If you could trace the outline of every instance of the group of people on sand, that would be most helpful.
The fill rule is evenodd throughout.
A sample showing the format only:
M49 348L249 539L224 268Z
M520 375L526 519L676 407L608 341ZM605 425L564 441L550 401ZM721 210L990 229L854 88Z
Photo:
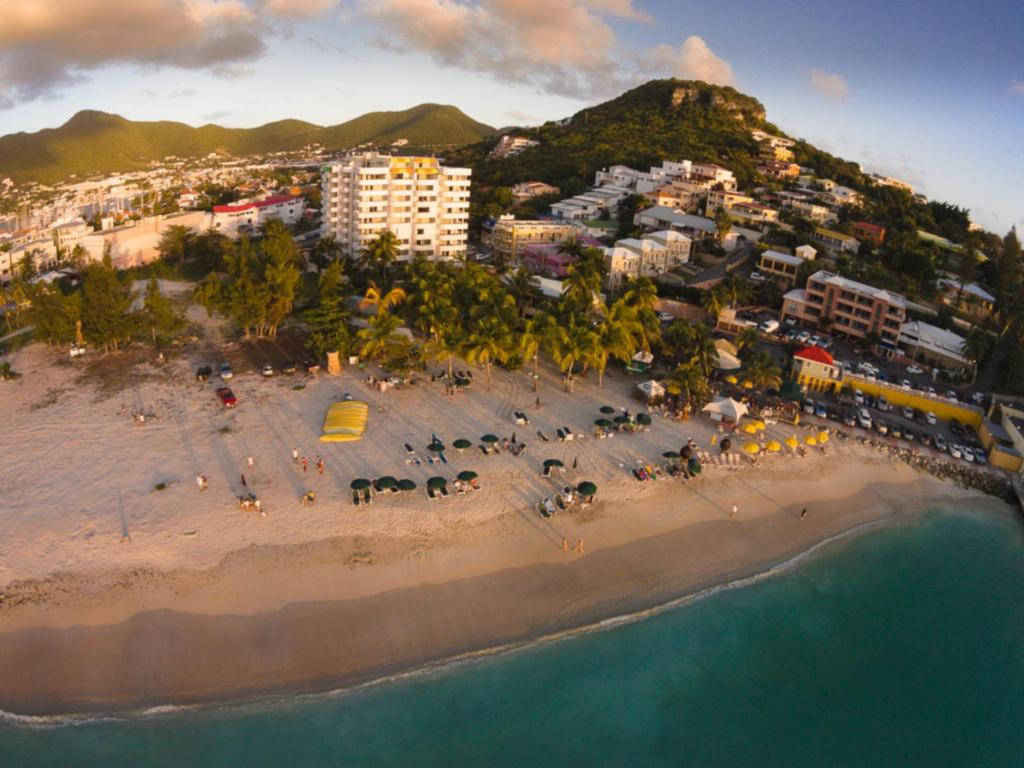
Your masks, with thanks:
M573 548L573 551L582 555L584 554L584 542L582 538L579 538ZM562 552L564 553L569 551L569 543L568 538L563 536L561 546Z

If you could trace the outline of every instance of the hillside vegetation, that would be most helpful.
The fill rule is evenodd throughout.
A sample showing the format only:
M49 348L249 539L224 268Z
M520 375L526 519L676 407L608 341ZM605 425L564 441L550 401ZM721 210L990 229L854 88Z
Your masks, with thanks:
M402 138L417 146L450 146L476 142L495 133L493 128L470 118L452 105L423 104L407 110L369 113L338 125L324 127L298 120L282 120L251 128L227 128L212 124L195 127L172 121L132 121L117 115L96 111L81 111L59 128L0 136L0 178L7 176L18 182L33 181L52 183L64 180L74 174L79 177L141 169L168 156L195 158L214 152L234 156L298 149L310 143L319 142L329 150L344 149L368 142L387 143Z

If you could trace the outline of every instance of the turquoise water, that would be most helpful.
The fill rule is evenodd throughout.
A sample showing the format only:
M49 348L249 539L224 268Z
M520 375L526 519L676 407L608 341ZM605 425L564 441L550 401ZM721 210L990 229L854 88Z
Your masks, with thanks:
M779 575L736 589L726 590L644 620L338 695L168 714L127 721L99 721L55 727L31 727L0 722L0 765L170 765L565 766L569 765L704 766L1024 766L1024 526L1014 519L943 512L930 514L914 527L879 529Z

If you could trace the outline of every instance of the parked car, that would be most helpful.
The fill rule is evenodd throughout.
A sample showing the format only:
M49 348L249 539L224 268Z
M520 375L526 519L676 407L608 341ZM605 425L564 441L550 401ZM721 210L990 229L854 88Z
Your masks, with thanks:
M972 394L970 399L974 404L980 405L984 403L985 397L984 393L979 391Z
M862 373L873 372L877 375L878 369L874 365L867 361L863 361L858 363L856 367L857 371Z
M916 436L913 430L906 426L903 430L903 438L908 441L912 442L915 440Z
M923 369L916 365L912 364L912 365L907 366L907 372L912 375L920 375L924 373Z
M764 282L767 278L757 270L751 272L749 276L749 280L753 282Z
M853 396L854 402L858 405L864 405L864 397L863 393L859 390L854 389Z
M237 399L230 388L226 387L220 387L215 391L218 397L225 408L233 408L237 403Z
M857 414L858 423L860 427L870 430L872 427L872 420L868 412L865 408L860 408Z
M659 321L663 323L668 323L672 322L675 318L673 315L667 312L659 312L658 317Z
M196 374L196 381L207 381L212 374L212 367L209 365L203 365L197 369Z
M793 342L799 333L800 332L793 328L791 328L786 331L784 335L784 339L788 342Z
M877 402L877 406L878 410L884 412L888 412L891 408L890 404L884 395L879 395Z
M826 350L831 350L834 345L833 340L827 337L822 337L821 341L819 345Z
M219 374L221 379L225 380L229 380L233 378L233 371L231 367L227 362L223 362L219 368Z
M75 358L84 355L86 352L86 347L83 345L79 345L75 343L70 346L69 354L71 358Z
M949 452L952 458L957 459L962 459L962 451L960 446L956 444L951 443L949 446Z
M900 384L902 388L907 389L911 389L912 385L910 381L909 380L905 378L901 380Z
M941 452L947 452L948 448L947 443L945 439L941 434L936 434L934 440L934 445L936 449Z
M856 415L853 410L848 410L844 415L843 421L846 426L853 427L857 425Z
M794 317L790 316L785 318L784 323L787 325L791 326L795 326L796 324L796 320Z
M959 399L958 393L954 390L947 390L946 396L949 400L958 401Z
M303 363L303 368L309 373L314 374L320 371L320 365L314 359L307 358Z
M261 370L261 374L266 377L272 377L275 372L273 366L268 363L263 366Z
M975 459L974 453L972 449L968 446L961 446L963 457L964 460L970 463L974 463Z
M882 435L886 435L888 432L888 425L883 420L877 419L874 423L875 430Z
M925 387L925 391L929 394L934 396L938 394L934 387L930 386Z
M821 337L817 335L813 335L808 339L807 344L810 346L820 346L822 341Z
M898 438L902 437L902 429L899 424L894 422L890 427L889 434L895 438Z
M815 407L815 415L820 418L828 418L828 412L826 404L823 402L818 402Z
M813 415L815 411L815 403L813 399L809 398L804 401L803 407L803 411L809 415Z
M297 365L294 360L290 360L285 362L281 369L283 373L288 374L294 374L297 369Z
M963 427L959 421L955 418L951 418L949 421L949 428L952 433L957 436L962 436L964 433Z
M929 425L937 425L937 420L935 414L932 412L927 412L925 415L926 420Z
M801 344L807 344L809 339L811 338L811 334L806 331L800 331L795 338L796 343Z
M909 420L912 420L914 416L914 410L909 406L904 406L902 409L902 413L903 417Z
M779 324L777 320L771 319L765 321L760 324L759 329L762 333L769 335L777 332L779 328Z
M973 451L975 458L976 464L983 465L987 464L987 457L983 449L979 448L974 448Z

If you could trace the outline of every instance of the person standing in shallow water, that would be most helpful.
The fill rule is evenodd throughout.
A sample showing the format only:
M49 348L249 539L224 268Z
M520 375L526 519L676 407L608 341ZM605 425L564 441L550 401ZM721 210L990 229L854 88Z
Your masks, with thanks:
M806 517L807 511L807 507L803 508L800 514L800 519L805 519Z

